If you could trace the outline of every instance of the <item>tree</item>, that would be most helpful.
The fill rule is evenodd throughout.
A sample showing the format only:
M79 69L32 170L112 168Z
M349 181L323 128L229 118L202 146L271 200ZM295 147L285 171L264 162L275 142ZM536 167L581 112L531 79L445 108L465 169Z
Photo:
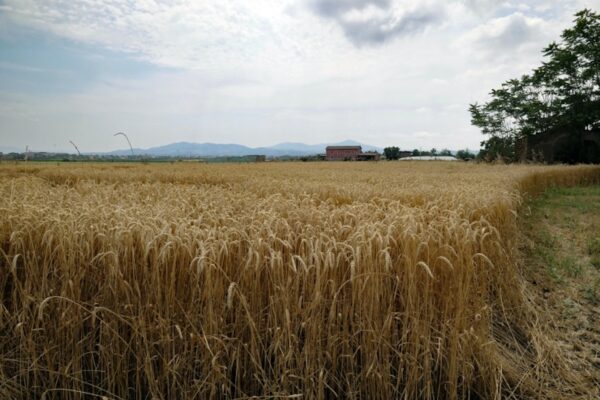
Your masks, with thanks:
M436 156L437 154L437 150L436 148L432 148L429 153L432 156Z
M592 132L600 133L600 15L586 9L577 13L573 27L564 31L561 36L561 42L548 45L542 52L546 60L530 74L506 82L498 89L491 90L489 102L482 104L472 104L469 108L472 124L478 127L490 138L483 142L483 156L490 159L500 156L508 160L515 161L524 156L531 157L526 146L524 153L517 150L522 143L538 143L553 135L563 137L560 142L561 148L556 151L557 161L572 162L585 161L586 150L584 143L586 135Z
M400 158L400 150L397 146L393 146L391 147L385 147L383 151L385 156L387 160L396 160Z
M474 153L472 153L467 149L463 149L465 150L460 150L456 153L456 157L459 159L464 160L471 160L475 158L476 157Z
M417 157L421 155L420 151L418 149L414 149L412 152L412 156Z
M442 149L439 154L441 156L452 156L452 154L450 150L448 149Z

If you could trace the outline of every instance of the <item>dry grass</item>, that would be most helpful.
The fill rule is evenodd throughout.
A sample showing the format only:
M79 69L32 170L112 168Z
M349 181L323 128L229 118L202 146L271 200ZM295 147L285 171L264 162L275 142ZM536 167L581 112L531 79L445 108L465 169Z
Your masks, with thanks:
M563 365L560 350L547 341L537 325L535 311L527 299L518 267L517 216L524 193L536 194L551 185L578 185L600 181L600 167L493 166L437 163L284 163L248 165L0 165L0 398L247 398L252 396L322 398L416 398L585 397L576 375Z
M600 185L593 186L566 188L553 188L527 204L521 230L524 235L521 245L525 260L525 276L529 282L528 288L540 310L539 315L551 338L565 350L566 361L580 376L588 381L590 398L600 398L600 266L597 261L600 257Z

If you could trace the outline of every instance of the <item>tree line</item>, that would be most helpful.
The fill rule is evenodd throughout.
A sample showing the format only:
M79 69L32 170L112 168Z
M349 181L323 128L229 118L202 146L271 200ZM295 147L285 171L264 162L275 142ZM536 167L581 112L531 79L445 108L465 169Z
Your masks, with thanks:
M393 146L384 148L383 152L384 156L387 160L397 160L403 156L403 153L406 157L410 156L414 157L423 156L455 156L460 159L465 160L473 159L477 156L468 150L469 149L460 150L454 154L448 149L443 149L438 151L435 147L430 150L426 151L415 149L409 152L402 152L398 146Z
M477 126L488 139L482 142L481 156L490 160L500 157L508 161L519 161L535 159L540 161L573 163L582 162L600 162L600 14L586 9L575 14L574 26L563 31L560 42L553 42L543 49L544 60L542 65L518 79L512 79L502 84L500 88L491 91L490 100L482 104L471 104L469 108L473 125Z

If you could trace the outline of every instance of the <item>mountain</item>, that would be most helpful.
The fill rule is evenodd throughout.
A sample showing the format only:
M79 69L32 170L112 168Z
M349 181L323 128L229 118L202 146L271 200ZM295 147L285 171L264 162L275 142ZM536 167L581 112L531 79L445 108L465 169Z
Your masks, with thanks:
M20 148L8 146L0 146L0 152L5 153L22 153L26 150L24 148Z
M186 157L197 156L208 157L231 156L242 156L262 154L269 157L290 156L300 156L320 154L325 152L326 145L361 145L360 143L348 140L343 142L322 144L286 143L281 143L273 146L253 148L237 144L200 143L182 142L173 143L161 146L144 149L135 148L133 153L137 155L160 156L173 156ZM124 156L132 154L128 148L123 150L118 150L103 154L110 155ZM363 151L383 151L379 147L362 144Z
M250 148L242 145L232 144L196 143L184 142L179 142L161 146L145 149L133 148L134 154L138 155L141 154L151 156L213 156L244 155L257 154ZM130 155L132 150L124 149L106 153L110 155Z

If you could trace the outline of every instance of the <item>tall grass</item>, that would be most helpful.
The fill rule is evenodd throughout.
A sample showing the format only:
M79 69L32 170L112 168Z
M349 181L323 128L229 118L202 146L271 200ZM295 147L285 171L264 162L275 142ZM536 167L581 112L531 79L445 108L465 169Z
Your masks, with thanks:
M536 321L536 311L530 306L520 278L516 234L519 205L525 195L533 195L554 184L575 185L600 181L600 168L393 163L365 164L340 163L298 164L247 165L150 165L0 166L0 398L113 398L117 399L224 398L449 398L554 397L586 395Z

